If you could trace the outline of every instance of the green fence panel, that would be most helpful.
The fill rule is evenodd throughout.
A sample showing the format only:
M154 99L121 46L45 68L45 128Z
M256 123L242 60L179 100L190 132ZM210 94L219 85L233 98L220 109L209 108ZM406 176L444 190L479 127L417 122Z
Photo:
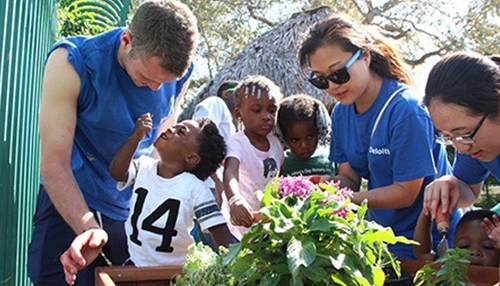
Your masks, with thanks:
M45 53L55 40L56 26L56 0L5 0L0 3L0 78L1 82L0 95L0 255L0 285L30 285L26 271L27 257L27 249L31 236L32 220L38 188L39 176L39 142L37 118Z
M56 4L59 0L1 0L0 6L0 122L0 285L31 285L27 273L27 251L32 233L32 221L38 193L39 177L39 156L40 148L38 128L38 114L41 92L43 71L46 53L56 39L57 17ZM115 19L121 25L125 24L132 0L97 0L94 2L107 2L115 11ZM98 9L101 5L97 5L90 9Z

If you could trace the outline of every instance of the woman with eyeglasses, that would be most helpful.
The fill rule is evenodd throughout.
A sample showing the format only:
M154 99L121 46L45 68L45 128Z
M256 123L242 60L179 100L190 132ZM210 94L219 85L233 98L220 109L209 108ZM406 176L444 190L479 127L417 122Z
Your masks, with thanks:
M439 211L444 212L451 211L459 207L466 207L472 205L479 196L483 184L489 173L493 174L496 178L500 178L500 84L499 57L487 57L474 53L455 53L442 58L432 69L429 75L425 90L424 103L427 107L436 128L439 132L438 138L448 145L452 145L457 150L452 175L442 177L429 185L425 190L424 203L425 211L434 218Z
M318 21L307 33L299 51L299 62L306 71L310 83L327 93L339 101L332 114L332 136L329 159L339 164L338 175L333 179L340 180L342 185L358 191L362 178L368 181L368 191L364 192L355 192L352 201L357 204L361 204L363 200L368 199L368 218L382 225L391 227L396 233L412 240L416 223L423 206L423 195L425 186L434 180L437 174L448 174L451 170L444 147L433 140L434 131L432 121L424 108L419 105L419 98L410 86L412 81L399 56L380 34L359 25L347 18L337 14ZM397 244L389 248L397 257L414 258L411 245ZM458 222L459 214L453 214L452 227ZM436 229L434 236L435 246L439 241L439 235Z

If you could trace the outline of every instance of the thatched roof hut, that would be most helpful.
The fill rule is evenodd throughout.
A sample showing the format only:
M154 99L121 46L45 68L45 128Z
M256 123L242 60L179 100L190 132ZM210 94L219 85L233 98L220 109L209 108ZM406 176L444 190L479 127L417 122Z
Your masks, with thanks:
M285 97L291 95L299 93L306 93L324 102L327 107L331 107L335 102L333 98L329 96L324 92L315 88L308 82L304 73L300 68L297 55L298 50L302 41L303 35L312 24L333 12L327 7L321 7L316 9L305 12L295 14L288 20L269 31L250 41L248 45L235 57L228 61L227 63L213 79L203 87L194 99L185 106L178 119L181 120L191 117L195 105L207 97L216 95L217 89L223 81L231 79L235 80L239 80L248 75L263 75L269 78L277 84Z

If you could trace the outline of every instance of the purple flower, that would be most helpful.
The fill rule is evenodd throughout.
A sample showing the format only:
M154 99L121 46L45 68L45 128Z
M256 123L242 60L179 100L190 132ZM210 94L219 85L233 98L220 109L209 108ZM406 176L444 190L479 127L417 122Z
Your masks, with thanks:
M331 181L325 184L333 186L336 190L334 194L327 192L328 201L333 201L339 203L344 206L347 201L347 198L352 198L353 196L353 191L347 188L341 188L340 185L340 181L335 182ZM331 214L337 216L344 218L346 217L347 213L353 210L353 208L351 204L350 204L333 211Z
M309 195L317 187L313 183L306 178L302 176L295 176L293 177L280 177L278 183L278 195L281 197L286 197L291 195L306 199Z
M294 176L290 177L280 177L278 181L278 195L282 198L290 196L301 197L299 198L305 199L314 191L322 192L328 197L323 203L325 204L329 202L337 202L341 206L330 214L345 218L348 212L352 211L353 209L350 204L346 205L347 200L353 196L353 192L349 189L340 187L340 181L334 182L332 181L325 183L335 188L335 194L328 191L324 191L305 177L301 176Z

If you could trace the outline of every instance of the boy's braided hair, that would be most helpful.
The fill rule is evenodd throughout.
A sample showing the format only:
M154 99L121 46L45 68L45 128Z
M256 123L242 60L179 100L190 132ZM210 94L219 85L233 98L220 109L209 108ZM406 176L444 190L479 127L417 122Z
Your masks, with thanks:
M201 132L198 141L198 146L199 150L198 153L200 157L200 161L197 166L190 171L192 173L201 180L205 180L219 168L226 155L226 145L223 137L221 136L217 127L210 119L204 117L192 119L200 125Z

